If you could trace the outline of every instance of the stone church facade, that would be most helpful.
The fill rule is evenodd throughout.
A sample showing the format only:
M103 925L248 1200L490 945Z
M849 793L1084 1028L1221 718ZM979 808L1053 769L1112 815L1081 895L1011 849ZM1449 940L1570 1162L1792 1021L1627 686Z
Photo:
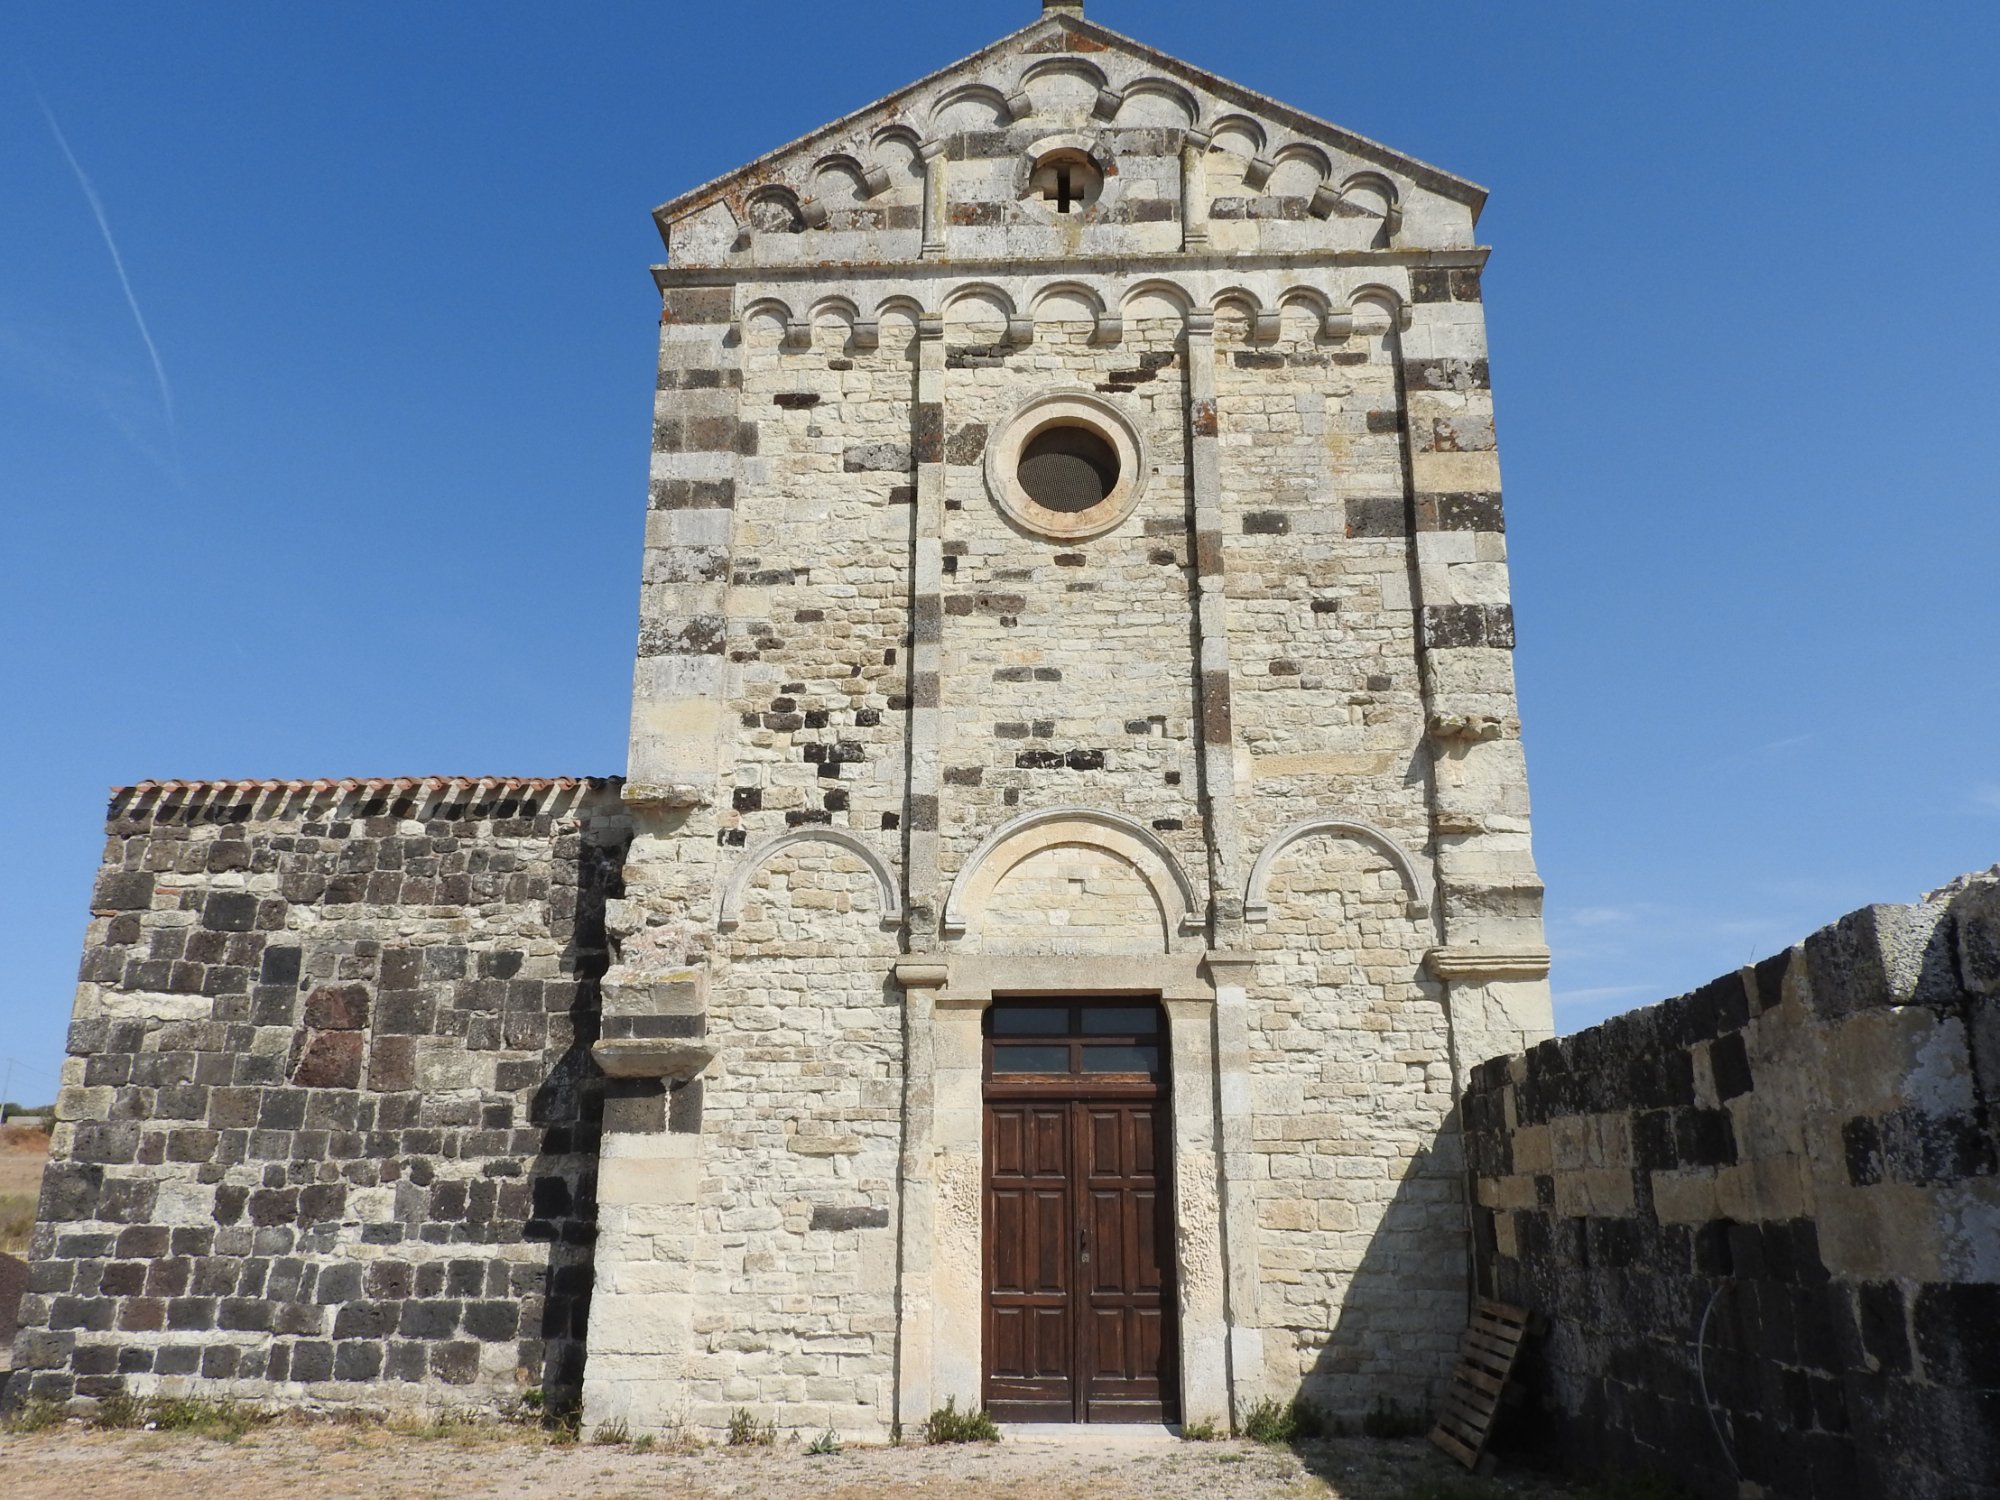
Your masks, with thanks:
M788 1429L880 1438L953 1399L1015 1420L1232 1422L1259 1400L1302 1396L1337 1414L1426 1405L1466 1318L1468 1215L1454 1101L1473 1066L1552 1032L1511 654L1514 638L1482 306L1478 187L1152 51L1059 4L988 49L659 209L661 339L628 773L624 780L150 784L115 795L10 1400L195 1383L258 1399L503 1403L528 1385L578 1394L587 1424L718 1432L739 1407Z

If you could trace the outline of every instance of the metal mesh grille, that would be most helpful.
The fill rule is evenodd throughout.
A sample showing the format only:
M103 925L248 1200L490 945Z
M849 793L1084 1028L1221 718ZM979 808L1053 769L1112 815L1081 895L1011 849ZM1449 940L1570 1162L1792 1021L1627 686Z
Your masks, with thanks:
M1116 450L1097 433L1081 427L1057 426L1036 435L1024 448L1018 471L1020 485L1037 504L1049 510L1067 514L1081 513L1103 502L1116 486L1121 472Z

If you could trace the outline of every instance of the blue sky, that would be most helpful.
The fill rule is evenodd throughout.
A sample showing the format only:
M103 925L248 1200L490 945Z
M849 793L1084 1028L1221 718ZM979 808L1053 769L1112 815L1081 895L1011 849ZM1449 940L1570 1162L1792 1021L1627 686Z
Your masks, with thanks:
M0 903L10 955L0 970L0 1046L22 1098L52 1094L108 786L150 777L613 772L621 769L651 398L653 204L980 46L1036 13L1029 0L966 4L174 5L72 2L0 8L0 725ZM2000 856L1996 435L2000 374L1995 42L1990 6L1771 3L1335 5L1321 0L1090 0L1093 18L1490 186L1487 290L1521 642L1517 660L1564 1029L1691 987L1869 900L1900 900Z

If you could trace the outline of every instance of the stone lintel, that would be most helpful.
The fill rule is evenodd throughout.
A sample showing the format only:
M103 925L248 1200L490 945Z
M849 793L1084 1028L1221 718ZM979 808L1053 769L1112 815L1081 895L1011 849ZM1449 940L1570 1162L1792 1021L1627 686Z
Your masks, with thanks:
M592 1045L592 1053L599 1066L608 1077L620 1079L663 1079L673 1081L690 1080L702 1074L715 1059L715 1049L704 1044L684 1040L633 1038L599 1040Z
M1018 996L1159 995L1163 1000L1214 1001L1215 983L1202 971L1210 955L1194 952L1164 955L1101 955L1077 956L982 954L955 955L949 960L950 980L936 1000L941 1008L983 1007L997 995Z
M1426 955L1425 964L1430 973L1441 979L1541 979L1548 975L1551 964L1550 950L1545 947L1484 947L1472 945L1434 948Z

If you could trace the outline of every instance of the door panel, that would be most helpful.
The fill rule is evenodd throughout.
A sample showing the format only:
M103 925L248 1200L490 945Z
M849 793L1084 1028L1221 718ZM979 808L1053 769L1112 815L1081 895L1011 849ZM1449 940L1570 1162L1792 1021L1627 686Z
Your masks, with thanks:
M1061 1099L1062 1079L1037 1076L1031 1100L989 1096L986 1111L986 1406L999 1421L1171 1422L1178 1414L1177 1335L1172 1271L1171 1194L1163 1166L1170 1158L1158 1081L1135 1077L1118 1087L1123 1097L1101 1097L1106 1085L1080 1073L1074 1077L1075 1096Z
M1071 1196L1068 1178L1070 1111L1067 1103L990 1104L986 1112L988 1183L986 1207L986 1405L997 1419L1009 1421L1069 1421L1074 1411Z
M1172 1317L1166 1215L1169 1202L1155 1165L1166 1157L1160 1137L1163 1117L1153 1101L1082 1101L1077 1107L1089 1117L1081 1166L1088 1196L1091 1264L1086 1282L1091 1334L1083 1376L1086 1421L1164 1421L1176 1404L1178 1379L1165 1331Z

